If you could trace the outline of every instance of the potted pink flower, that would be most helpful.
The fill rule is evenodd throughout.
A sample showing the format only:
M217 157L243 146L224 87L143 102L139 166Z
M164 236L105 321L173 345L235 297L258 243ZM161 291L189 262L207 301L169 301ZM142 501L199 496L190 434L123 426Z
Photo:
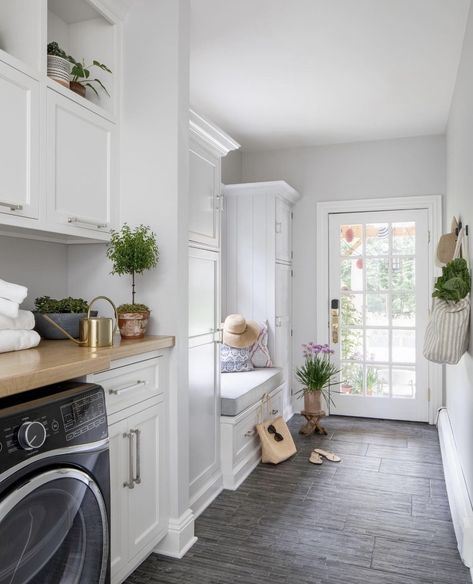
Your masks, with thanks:
M322 410L321 396L328 402L332 401L330 397L330 387L340 383L337 378L340 371L331 361L331 355L335 352L326 344L318 344L312 342L302 345L305 360L304 364L296 369L296 377L304 387L295 395L304 395L304 409L306 412L315 413Z

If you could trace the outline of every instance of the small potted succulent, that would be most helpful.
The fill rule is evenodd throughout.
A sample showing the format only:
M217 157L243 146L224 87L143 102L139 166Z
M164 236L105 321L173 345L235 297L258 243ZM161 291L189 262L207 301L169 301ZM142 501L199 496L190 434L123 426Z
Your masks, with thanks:
M98 92L94 84L97 84L109 97L110 94L99 78L90 78L90 70L95 67L112 74L110 69L106 65L101 63L94 59L91 64L87 65L84 60L80 61L76 61L71 55L69 59L73 65L71 72L70 89L85 98L86 94L86 88L89 87L98 96L99 96Z
M69 89L70 73L70 58L63 49L61 49L57 42L53 41L47 45L47 76Z
M74 338L79 338L79 325L81 319L86 318L88 309L88 303L81 298L75 298L69 297L59 300L46 296L35 298L35 329L44 339L57 340L62 340L68 338L42 315L45 314L64 329ZM98 311L91 311L91 316L96 316Z
M132 229L126 222L120 230L112 230L110 242L107 249L107 256L113 266L111 274L126 275L131 275L132 287L131 304L122 304L117 309L121 338L128 339L144 338L151 310L145 305L135 303L135 276L155 267L159 260L159 251L155 235L148 226L141 225Z
M303 355L305 359L304 364L296 369L296 377L304 387L295 394L304 396L304 408L305 412L314 413L321 411L322 407L321 397L323 396L326 402L332 402L330 395L330 387L334 385L340 385L336 379L340 371L329 359L334 352L327 344L322 345L312 342L303 345Z

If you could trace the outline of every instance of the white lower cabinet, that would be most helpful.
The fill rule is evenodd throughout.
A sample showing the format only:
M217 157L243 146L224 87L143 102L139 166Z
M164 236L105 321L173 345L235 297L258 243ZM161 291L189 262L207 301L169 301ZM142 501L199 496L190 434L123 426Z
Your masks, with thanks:
M144 560L168 531L165 434L166 419L165 412L165 396L163 377L166 373L165 358L152 354L138 362L120 361L109 371L89 376L88 380L102 385L106 393L109 426L110 448L111 510L111 558L112 584L120 584Z

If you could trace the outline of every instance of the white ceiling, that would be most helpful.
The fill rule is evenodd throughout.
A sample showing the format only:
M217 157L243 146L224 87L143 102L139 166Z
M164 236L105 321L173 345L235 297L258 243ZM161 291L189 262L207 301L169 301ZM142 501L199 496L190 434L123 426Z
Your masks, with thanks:
M216 122L247 149L273 148L444 133L461 52L470 0L191 0L192 10L191 57L191 103L196 110Z

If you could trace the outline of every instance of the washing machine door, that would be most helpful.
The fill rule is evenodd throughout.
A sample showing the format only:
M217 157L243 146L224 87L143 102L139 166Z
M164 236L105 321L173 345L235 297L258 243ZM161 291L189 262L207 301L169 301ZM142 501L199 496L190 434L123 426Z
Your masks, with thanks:
M109 557L109 536L106 505L99 488L89 475L79 470L71 468L59 468L36 475L0 500L0 584L102 584L106 582Z

